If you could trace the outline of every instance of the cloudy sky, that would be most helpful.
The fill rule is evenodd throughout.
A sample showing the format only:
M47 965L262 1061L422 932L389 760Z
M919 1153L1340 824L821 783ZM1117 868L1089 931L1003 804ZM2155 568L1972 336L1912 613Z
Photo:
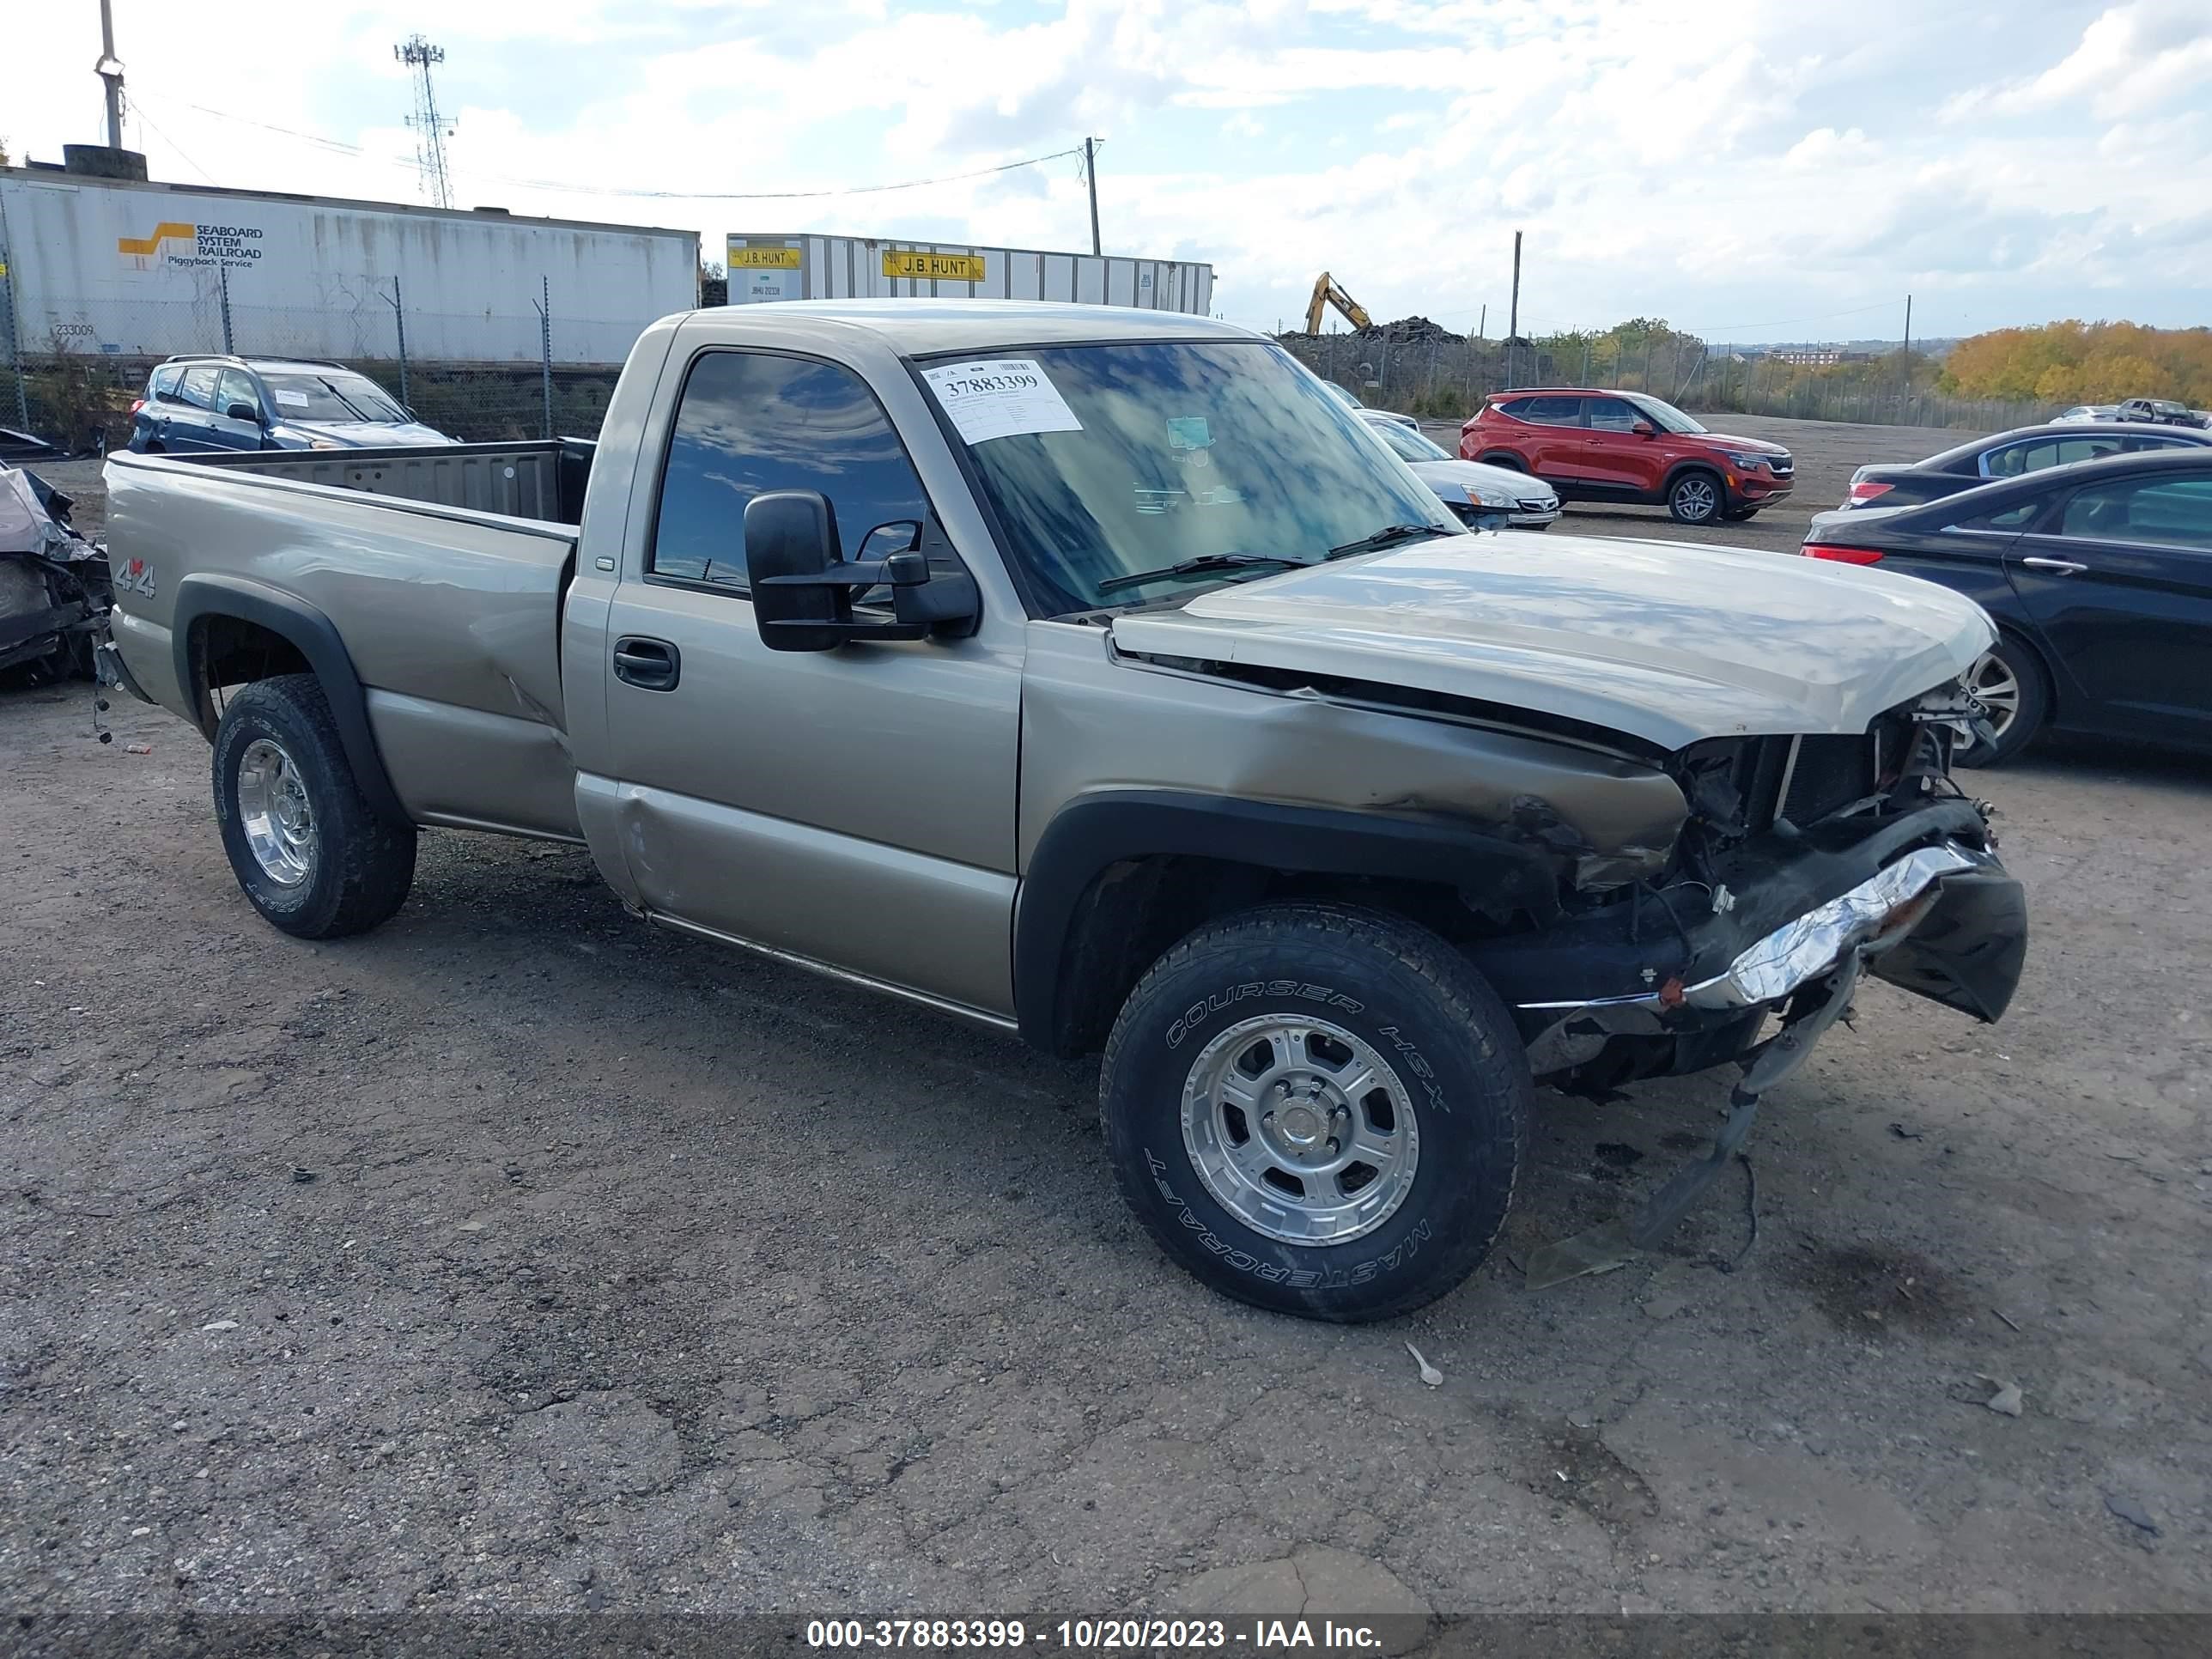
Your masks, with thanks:
M2212 321L2212 0L419 0L360 5L345 0L113 0L132 112L125 133L162 179L416 201L409 86L392 44L419 29L446 49L438 94L459 128L449 146L459 205L696 228L717 251L726 232L843 231L1062 249L1088 246L1083 185L1073 159L912 190L783 200L702 199L707 193L823 191L961 173L1103 137L1099 186L1106 251L1211 260L1222 313L1265 328L1294 317L1322 267L1382 317L1419 312L1455 327L1503 331L1514 229L1525 231L1524 331L1658 314L1719 341L1895 337L1908 291L1919 337L2071 315L2184 325ZM95 0L22 0L0 62L0 139L16 160L101 136Z

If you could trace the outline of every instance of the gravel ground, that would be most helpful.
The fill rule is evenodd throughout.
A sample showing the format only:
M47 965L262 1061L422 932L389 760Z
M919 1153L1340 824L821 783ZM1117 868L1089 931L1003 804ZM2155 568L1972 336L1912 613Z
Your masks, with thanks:
M1305 1597L1310 1610L2212 1610L2211 1164L2203 1130L2212 981L2212 778L2202 766L2077 750L1984 775L2037 927L2027 981L2006 1023L1985 1029L1877 983L1770 1106L1751 1143L1757 1208L1735 1170L1659 1255L1615 1273L1531 1293L1516 1267L1533 1247L1622 1209L1716 1125L1724 1079L1671 1079L1603 1107L1543 1096L1533 1170L1499 1254L1458 1293L1398 1325L1344 1331L1262 1315L1214 1297L1165 1263L1115 1200L1095 1129L1095 1077L955 1023L630 922L579 852L453 834L426 835L413 899L374 936L313 947L269 930L237 893L210 822L205 744L166 714L122 704L112 747L92 743L86 697L49 690L0 696L0 843L12 900L1 945L0 1599L21 1610L732 1610L1121 1613ZM1983 1404L2006 1382L2022 1390L2017 1418ZM1423 1388L1408 1339L1445 1376Z

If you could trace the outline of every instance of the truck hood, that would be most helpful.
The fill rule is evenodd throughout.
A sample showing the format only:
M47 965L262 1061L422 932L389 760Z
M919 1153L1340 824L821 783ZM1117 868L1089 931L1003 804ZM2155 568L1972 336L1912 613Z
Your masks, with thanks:
M1455 535L1215 589L1178 608L1118 616L1111 627L1115 648L1128 653L1206 659L1415 689L1576 720L1673 750L1715 736L1862 732L1878 714L1960 676L1996 637L1991 623L1975 603L1932 584L1873 569L1741 549L1510 532Z

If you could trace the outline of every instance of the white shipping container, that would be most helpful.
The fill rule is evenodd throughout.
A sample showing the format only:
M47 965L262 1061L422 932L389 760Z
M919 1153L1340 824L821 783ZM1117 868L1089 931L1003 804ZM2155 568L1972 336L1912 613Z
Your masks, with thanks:
M41 168L0 169L0 337L12 327L18 350L30 356L64 353L145 358L227 349L247 355L380 360L396 356L402 322L409 360L422 363L537 363L541 356L538 298L550 292L551 360L561 366L620 364L647 325L697 304L698 237L695 232L517 217L490 209L465 211L103 179Z
M730 303L861 297L951 297L1041 300L1161 309L1201 316L1210 313L1214 271L1206 263L799 233L788 234L731 234L725 250Z

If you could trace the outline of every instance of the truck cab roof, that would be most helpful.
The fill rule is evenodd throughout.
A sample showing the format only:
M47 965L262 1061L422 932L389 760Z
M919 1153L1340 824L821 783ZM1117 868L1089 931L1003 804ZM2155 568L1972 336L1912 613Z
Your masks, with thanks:
M1264 337L1236 325L1165 311L1014 300L897 298L781 301L762 307L725 307L693 313L724 322L774 319L777 333L785 339L818 326L825 341L856 329L876 334L902 356L918 356L948 351L996 351L1020 347L1138 342L1220 339L1254 340Z

